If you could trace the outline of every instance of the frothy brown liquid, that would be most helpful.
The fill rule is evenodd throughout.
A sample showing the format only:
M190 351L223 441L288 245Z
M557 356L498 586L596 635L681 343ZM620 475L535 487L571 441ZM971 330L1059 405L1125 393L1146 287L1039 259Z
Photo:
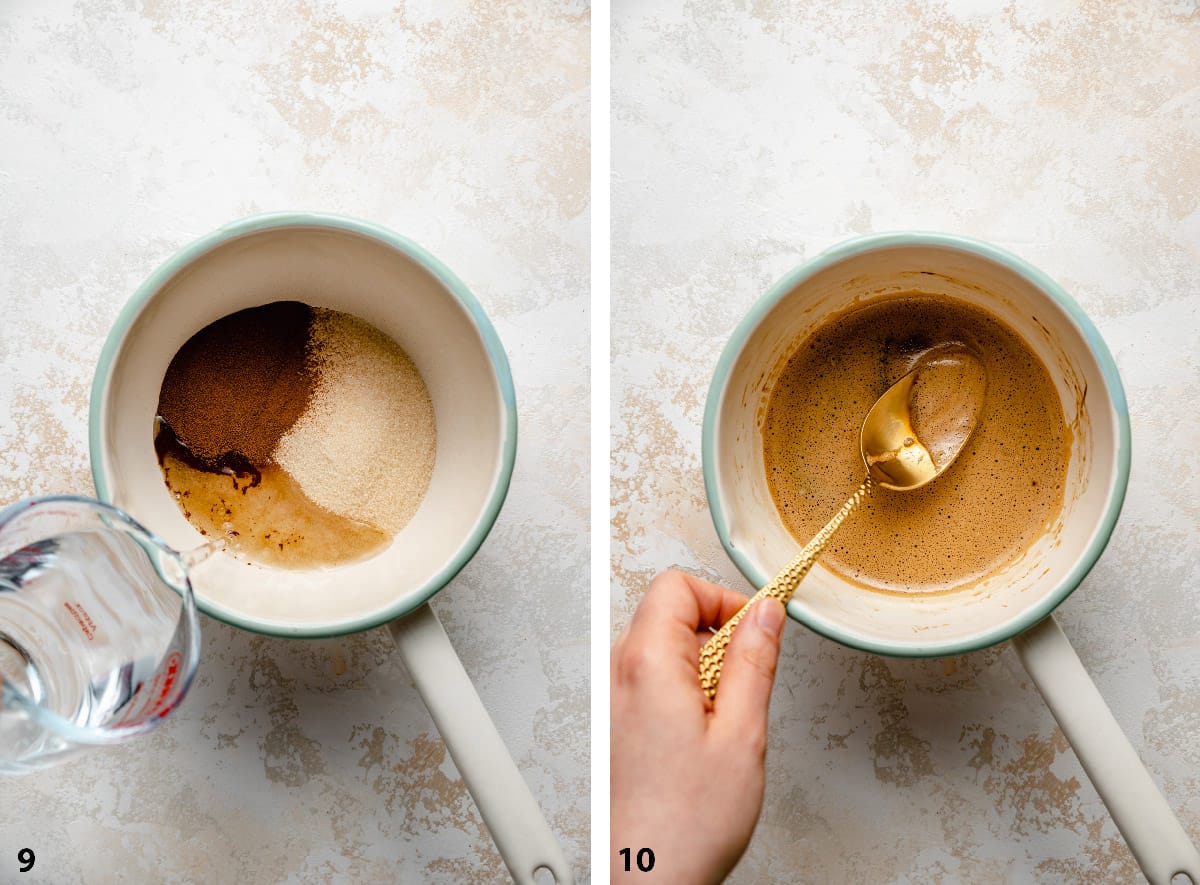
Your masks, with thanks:
M884 592L944 592L988 574L1014 559L1051 525L1062 506L1070 439L1059 400L1047 369L1015 333L989 313L957 300L914 293L874 302L835 316L800 343L772 387L763 424L764 460L768 485L784 524L800 543L806 543L861 483L866 472L859 451L859 429L874 401L933 348L962 345L981 357L987 376L986 394L974 432L954 463L930 485L911 491L878 490L842 528L825 552L822 563L853 581Z

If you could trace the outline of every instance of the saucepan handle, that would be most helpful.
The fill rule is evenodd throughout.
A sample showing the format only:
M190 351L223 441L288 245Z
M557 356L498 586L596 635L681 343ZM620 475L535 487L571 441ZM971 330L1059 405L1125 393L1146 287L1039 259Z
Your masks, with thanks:
M429 711L510 872L517 884L536 883L535 872L545 867L560 885L568 885L574 881L562 850L479 697L436 614L427 604L389 625L399 653Z
M1200 855L1134 750L1066 637L1051 616L1013 640L1016 651L1056 719L1131 850L1134 857L1151 885L1169 885L1181 872L1200 885Z

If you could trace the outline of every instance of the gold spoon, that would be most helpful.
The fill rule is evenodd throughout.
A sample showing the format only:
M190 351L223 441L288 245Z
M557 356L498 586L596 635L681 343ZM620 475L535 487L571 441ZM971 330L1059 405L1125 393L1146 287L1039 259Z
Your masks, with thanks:
M859 448L868 477L800 553L707 641L698 654L701 688L710 699L715 696L727 647L734 629L754 603L770 595L786 606L839 527L876 485L895 491L910 491L928 484L947 470L965 446L978 423L986 389L986 372L980 359L965 346L952 343L924 353L913 368L887 390L869 410L860 430Z

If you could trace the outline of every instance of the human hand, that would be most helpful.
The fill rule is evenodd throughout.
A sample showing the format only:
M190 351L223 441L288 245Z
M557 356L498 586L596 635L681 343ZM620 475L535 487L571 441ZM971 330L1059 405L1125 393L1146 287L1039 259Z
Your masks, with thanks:
M697 653L711 634L707 627L720 627L746 603L746 596L678 572L668 571L655 578L629 624L612 646L610 664L612 880L625 877L624 858L616 853L628 847L631 872L639 882L717 883L733 869L749 842L762 806L768 708L785 616L782 604L768 596L735 629L727 651L717 698L710 702L699 685ZM654 852L654 867L649 873L639 871L635 861L641 847Z

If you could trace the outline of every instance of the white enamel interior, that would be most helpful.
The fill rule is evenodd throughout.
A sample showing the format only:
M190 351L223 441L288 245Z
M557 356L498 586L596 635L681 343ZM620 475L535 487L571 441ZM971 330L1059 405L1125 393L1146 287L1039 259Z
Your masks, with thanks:
M186 520L164 484L153 446L153 425L161 383L170 360L189 337L212 321L239 310L279 300L295 300L356 315L392 337L410 356L426 381L434 406L437 437L436 460L430 487L413 519L386 550L366 560L342 566L300 571L251 565L228 554L218 554L198 565L192 575L198 601L206 611L253 629L287 634L289 628L328 627L328 633L389 609L393 616L413 608L429 595L428 585L476 532L502 466L506 417L495 371L473 317L430 271L402 252L383 242L342 229L317 226L296 226L251 232L222 242L186 265L154 293L134 320L115 355L100 407L102 469L112 501L182 551L205 541Z
M900 654L936 654L939 646L953 646L998 629L1055 595L1069 594L1068 575L1096 537L1099 522L1117 478L1116 448L1119 431L1102 372L1078 326L1056 301L1011 268L976 254L934 245L902 245L857 253L824 268L785 295L758 323L735 358L719 404L714 452L719 499L729 538L751 580L762 584L796 554L801 546L785 529L772 503L764 473L760 423L771 381L796 344L829 316L854 303L912 291L952 296L985 308L1021 335L1052 372L1073 439L1062 517L1023 556L978 583L946 595L901 597L874 592L845 580L818 564L804 581L789 608L792 616L850 644Z

